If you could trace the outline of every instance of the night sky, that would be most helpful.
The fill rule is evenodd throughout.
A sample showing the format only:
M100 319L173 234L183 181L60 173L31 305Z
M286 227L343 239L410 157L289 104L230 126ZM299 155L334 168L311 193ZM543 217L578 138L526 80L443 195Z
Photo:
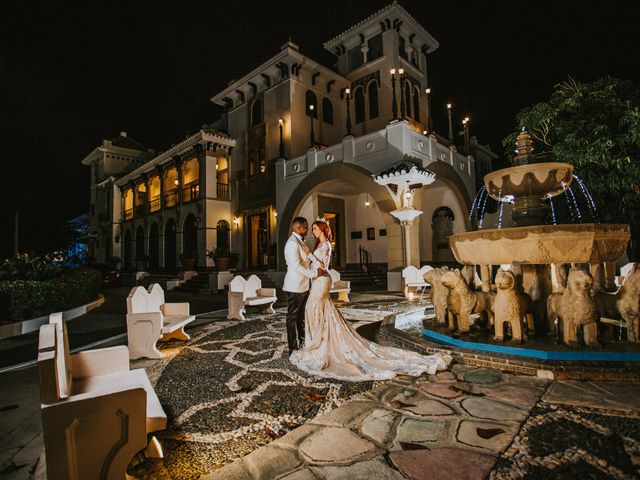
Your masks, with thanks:
M89 168L79 162L105 138L112 138L122 131L151 148L163 150L219 117L221 111L208 100L232 79L239 78L278 52L289 36L305 54L331 68L334 58L321 44L388 4L385 0L357 1L344 0L256 2L211 0L207 2L58 2L10 2L3 7L0 35L0 146L5 195L0 208L0 257L12 253L13 211L20 209L21 250L45 248L53 241L55 226L89 210ZM502 156L501 139L514 128L514 116L521 108L547 98L554 85L570 76L582 82L608 75L640 82L638 23L640 19L639 2L462 0L404 0L400 2L440 43L440 48L428 57L436 131L446 134L445 102L453 101L456 124L467 114L472 118L471 133Z

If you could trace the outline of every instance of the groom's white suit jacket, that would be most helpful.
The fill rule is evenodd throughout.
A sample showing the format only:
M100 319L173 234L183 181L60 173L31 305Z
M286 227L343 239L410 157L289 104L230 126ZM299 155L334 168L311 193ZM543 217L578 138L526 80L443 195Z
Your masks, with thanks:
M295 293L303 293L308 291L310 287L310 280L316 276L316 270L309 268L310 262L309 258L301 248L302 238L293 232L285 245L284 251L287 268L287 272L284 280L283 291Z

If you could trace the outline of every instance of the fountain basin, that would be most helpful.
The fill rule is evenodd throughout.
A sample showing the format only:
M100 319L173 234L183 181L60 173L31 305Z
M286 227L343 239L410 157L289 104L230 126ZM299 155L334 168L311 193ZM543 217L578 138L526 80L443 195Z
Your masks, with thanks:
M565 225L544 225L472 231L454 234L450 238L450 245L454 255L459 263L470 265L528 264L583 263L614 262L624 255L630 236L630 226L623 224L569 224Z
M573 168L571 164L556 162L547 162L522 165L498 170L485 175L485 186L490 196L499 201L503 201L508 198L533 197L543 200L563 193L571 184L573 177Z

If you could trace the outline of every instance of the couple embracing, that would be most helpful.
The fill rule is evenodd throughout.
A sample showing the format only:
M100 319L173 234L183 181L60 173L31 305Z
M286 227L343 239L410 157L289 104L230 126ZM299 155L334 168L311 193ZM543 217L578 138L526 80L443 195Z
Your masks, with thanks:
M292 233L284 248L287 270L283 290L288 293L288 309L286 323L290 362L301 370L320 377L351 381L378 380L388 379L400 374L418 376L425 372L431 374L446 367L451 358L437 355L425 356L413 352L391 347L383 347L360 336L342 316L330 298L331 278L328 273L331 256L331 229L327 220L318 217L312 224L312 232L315 242L311 250L304 241L309 229L307 220L302 217L295 217L292 224Z

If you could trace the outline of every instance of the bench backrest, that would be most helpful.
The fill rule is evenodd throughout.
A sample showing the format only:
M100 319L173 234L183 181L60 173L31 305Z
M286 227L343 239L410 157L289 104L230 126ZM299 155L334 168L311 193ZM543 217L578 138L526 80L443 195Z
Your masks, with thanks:
M620 275L624 277L628 277L632 270L635 264L633 262L629 263L628 263L620 268Z
M424 277L425 274L429 271L434 270L434 268L429 265L424 265L418 272L418 280L427 283Z
M334 284L339 281L340 281L341 277L339 272L338 271L334 269L330 269L329 272L330 277L332 282L332 284Z
M407 282L413 282L422 281L422 278L420 276L419 270L414 266L410 265L411 266L408 266L402 270L402 276L405 280Z
M160 306L165 303L164 292L159 284L151 284L148 290L141 286L133 287L127 299L127 313L137 313L160 312L161 310Z
M251 297L257 297L257 290L262 288L261 281L256 275L252 275L246 280L245 291L245 296L250 298Z
M38 367L41 399L42 403L51 403L67 397L71 394L72 377L70 357L66 324L63 320L61 311L50 314L49 323L40 327L38 351Z
M229 291L232 292L245 292L246 281L242 276L238 275L237 274L229 283Z
M242 292L245 298L257 297L257 290L262 288L261 281L256 275L251 275L248 279L244 279L241 275L236 275L229 283L229 292Z

